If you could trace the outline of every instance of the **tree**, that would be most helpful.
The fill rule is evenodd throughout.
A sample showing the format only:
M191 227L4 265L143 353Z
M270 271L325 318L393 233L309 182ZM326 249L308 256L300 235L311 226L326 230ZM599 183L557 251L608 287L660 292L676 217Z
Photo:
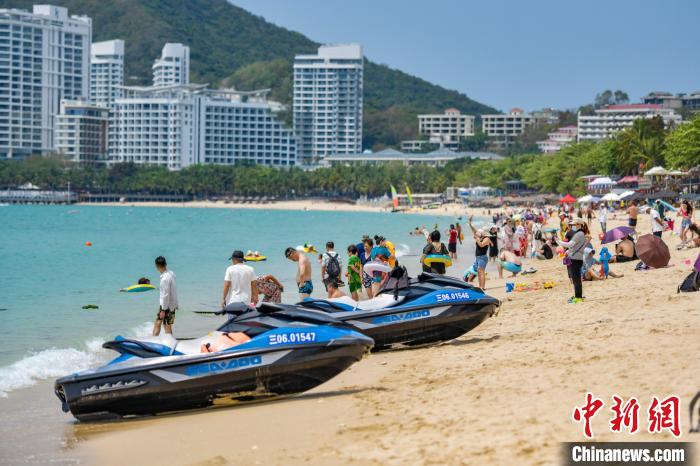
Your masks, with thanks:
M692 120L679 125L671 131L666 138L666 146L664 152L665 159L671 168L682 169L688 169L700 165L700 114Z
M489 144L489 140L487 135L481 131L477 131L473 136L463 137L460 141L459 147L460 151L472 151L476 152L485 150Z
M595 108L601 108L605 107L609 105L614 105L625 104L629 102L629 97L627 93L623 91L619 90L615 90L614 92L610 90L606 90L601 93L597 94L595 98L594 103Z

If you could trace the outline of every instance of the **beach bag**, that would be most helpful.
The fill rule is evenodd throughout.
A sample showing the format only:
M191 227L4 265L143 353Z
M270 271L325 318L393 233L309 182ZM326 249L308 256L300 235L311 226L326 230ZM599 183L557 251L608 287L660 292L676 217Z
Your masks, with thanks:
M338 279L341 274L341 268L339 263L337 254L333 255L326 253L329 259L326 268L326 272L329 278Z
M546 259L552 259L553 257L553 253L552 249L549 245L545 244L543 247L543 254Z
M694 271L687 276L679 286L677 292L696 292L700 291L700 272Z
M538 229L539 230L536 230L534 235L534 239L538 241L542 240L542 231Z

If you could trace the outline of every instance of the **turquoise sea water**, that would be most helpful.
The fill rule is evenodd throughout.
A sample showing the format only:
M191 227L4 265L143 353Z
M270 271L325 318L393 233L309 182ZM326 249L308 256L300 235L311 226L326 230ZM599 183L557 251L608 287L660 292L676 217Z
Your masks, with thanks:
M102 342L116 335L147 335L158 304L158 291L142 293L119 293L118 289L134 284L142 275L158 285L158 275L153 264L155 256L164 255L177 276L180 306L175 326L175 336L193 336L215 327L217 318L197 316L190 311L215 310L220 300L224 273L232 249L257 250L268 256L268 261L252 264L258 273L273 273L285 285L284 302L294 302L297 296L294 284L295 264L283 258L285 247L311 242L321 251L326 241L333 240L344 258L347 245L357 243L363 234L382 234L392 240L406 261L415 261L425 240L408 234L415 226L439 224L442 231L455 219L420 215L374 213L174 208L58 206L0 206L0 396L31 385L42 379L57 377L98 364L109 356L100 347ZM323 293L317 261L314 265L315 296L321 297ZM99 310L81 310L85 304L98 304Z

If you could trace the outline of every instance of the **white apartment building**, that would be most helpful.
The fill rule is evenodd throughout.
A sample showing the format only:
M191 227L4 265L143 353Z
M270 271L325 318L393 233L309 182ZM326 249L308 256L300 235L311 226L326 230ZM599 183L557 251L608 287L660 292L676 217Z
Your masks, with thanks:
M162 86L185 85L189 84L190 60L190 51L189 47L179 43L166 43L162 50L161 57L155 61L152 67L153 75L153 86L158 87Z
M101 107L110 107L116 99L122 97L123 93L121 88L124 84L124 41L119 39L114 40L92 43L91 48L90 73L90 102Z
M109 112L107 108L93 105L87 102L62 100L59 113L55 117L55 141L54 146L56 151L69 157L74 162L90 164L107 162L107 132L109 116Z
M206 163L230 165L244 163L253 163L279 167L292 166L297 163L297 142L292 132L284 127L271 110L264 91L247 93L230 90L208 90L205 85L182 85L165 87L126 88L126 97L115 100L113 133L109 138L115 142L109 156L112 162L129 162L162 165L174 171L193 164Z
M462 115L458 109L452 108L445 110L443 114L424 114L418 115L419 133L430 137L430 142L439 143L458 143L462 138L474 135L474 127L475 117L471 115Z
M674 109L666 108L659 104L625 104L621 105L612 105L599 109L595 110L595 115L578 115L578 141L591 140L595 141L610 137L620 130L632 126L634 121L641 118L652 118L656 116L661 116L665 124L678 123L682 120L681 116L675 113Z
M315 163L330 155L360 153L362 149L363 107L363 55L362 48L358 43L347 45L327 45L319 47L317 55L296 55L294 63L294 81L293 104L294 130L299 140L300 156L305 163Z
M54 147L54 116L58 113L61 99L87 99L89 94L89 49L91 41L91 19L84 16L69 16L66 8L49 5L34 5L32 12L15 9L0 9L0 159L18 157L50 152Z
M501 114L481 115L482 121L482 130L487 136L491 137L494 144L500 146L510 146L515 138L523 132L526 127L534 123L535 119L530 115L524 113L522 109L516 108L512 108L508 114Z
M548 133L548 139L543 141L538 141L537 144L540 150L544 153L554 153L559 151L563 147L577 140L577 125L569 125L569 126L561 127L555 131Z

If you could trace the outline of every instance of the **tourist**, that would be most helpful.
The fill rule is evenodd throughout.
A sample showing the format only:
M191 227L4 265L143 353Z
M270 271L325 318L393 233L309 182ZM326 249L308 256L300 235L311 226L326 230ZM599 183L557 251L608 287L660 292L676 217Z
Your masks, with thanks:
M341 279L342 267L342 262L338 254L334 249L334 242L329 240L326 244L326 250L323 254L321 260L321 274L324 285L330 297L330 293L328 290L328 283L332 281L338 286L342 283Z
M637 201L632 200L627 210L628 214L628 226L635 230L636 234L636 227L638 219L638 212Z
M160 274L159 297L159 305L152 333L154 337L160 335L161 326L165 329L165 333L172 334L172 328L175 318L175 313L178 308L178 300L175 273L167 268L167 264L166 259L162 256L155 258L155 266Z
M591 247L587 247L584 249L583 264L581 271L582 279L584 281L593 281L604 280L609 277L618 278L625 276L622 274L617 274L608 269L607 276L605 273L601 260L595 257L595 250ZM600 268L596 270L596 265L600 265Z
M449 255L453 260L457 260L457 245L459 233L456 229L454 224L451 224L448 231L448 247Z
M615 245L615 255L610 261L620 263L632 261L638 259L635 248L634 242L631 236L629 235Z
M499 255L497 265L499 272L499 277L502 278L504 269L512 273L511 277L515 277L516 275L522 271L522 260L515 252L511 251L502 250Z
M382 236L376 234L374 238L375 240L375 244L382 247L386 248L389 253L389 256L387 256L387 261L389 266L393 268L397 266L397 261L395 253L395 247L393 243Z
M441 255L448 256L449 252L445 244L441 242L441 233L437 229L430 233L430 241L424 248L420 260L423 272L433 273L443 275L446 273L446 267L444 262L431 262L428 264L425 263L426 256L431 255Z
M363 255L365 259L361 266L363 266L362 277L363 286L366 292L369 300L373 298L372 287L373 281L371 275L364 271L364 266L367 262L371 261L371 253L374 244L372 239L368 237L363 239L362 245Z
M338 288L338 282L334 279L329 279L327 283L326 287L328 291L328 299L345 297L347 295L343 291Z
M602 202L599 207L598 218L599 223L603 234L605 234L607 230L608 207L606 202Z
M499 230L497 225L491 224L489 227L489 237L491 244L489 247L489 259L493 262L495 262L498 256L499 251L498 246L498 232Z
M535 257L539 260L548 260L554 257L553 245L552 243L553 239L549 237L546 237L545 241L541 244L535 252Z
M358 249L354 244L347 247L348 257L347 275L349 291L353 300L359 301L359 293L362 289L362 285L363 285L361 277L362 271L362 264L358 255Z
M457 238L460 245L463 244L464 237L461 225L459 222L456 222L456 229L458 233L458 234Z
M311 264L308 257L290 246L285 251L285 257L290 260L298 263L296 278L296 282L298 287L298 291L301 300L309 298L313 291L313 284L311 280L312 272Z
M222 309L233 303L243 303L247 305L256 304L258 300L258 294L257 287L255 283L256 278L255 273L253 268L245 264L244 253L240 250L234 250L229 259L233 263L226 270L225 275L221 305Z
M384 241L385 241L383 237L377 235L375 238L377 241L372 249L370 257L372 262L379 263L390 267L389 259L391 255L390 249L383 245ZM376 296L383 281L387 274L383 272L376 271L372 273L372 295Z
M576 218L570 222L570 228L572 232L572 236L570 241L560 241L560 245L566 248L566 252L565 263L567 266L570 277L574 287L574 296L569 299L568 303L577 303L583 301L582 279L581 272L583 264L583 256L584 250L589 240L584 232L584 223L582 219Z
M662 233L665 227L664 223L662 219L661 215L657 209L651 207L647 207L647 212L650 216L651 219L652 233L655 236L662 238Z
M478 279L479 286L482 290L485 289L486 279L486 274L485 270L488 263L488 249L492 244L489 238L482 229L476 229L473 224L473 217L469 217L469 227L471 228L475 242L475 260L473 268L476 270Z
M690 227L692 223L693 210L691 205L689 201L683 200L680 205L680 208L678 214L681 218L681 227L680 234L681 246L685 245L688 240L688 235L690 232Z
M264 296L261 302L269 302L278 304L281 303L282 292L284 291L284 287L278 279L272 275L260 275L255 280L255 285L259 294Z

